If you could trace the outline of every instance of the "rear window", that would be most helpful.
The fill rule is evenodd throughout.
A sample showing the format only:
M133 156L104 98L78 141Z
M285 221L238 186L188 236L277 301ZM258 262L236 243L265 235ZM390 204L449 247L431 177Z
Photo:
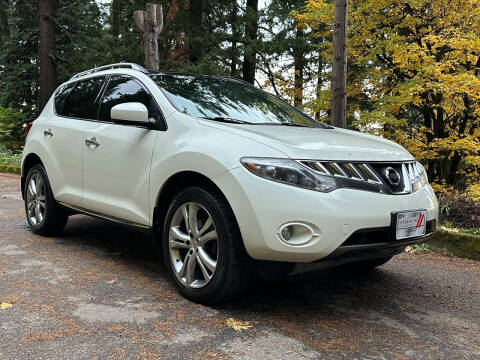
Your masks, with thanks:
M63 111L66 99L67 99L69 94L76 84L77 83L71 83L62 86L58 89L55 95L55 110L58 115L64 115L64 111Z
M104 77L96 77L78 81L72 90L66 96L61 113L58 114L70 117L97 120L98 105L96 101L105 79ZM68 89L64 91L68 92Z

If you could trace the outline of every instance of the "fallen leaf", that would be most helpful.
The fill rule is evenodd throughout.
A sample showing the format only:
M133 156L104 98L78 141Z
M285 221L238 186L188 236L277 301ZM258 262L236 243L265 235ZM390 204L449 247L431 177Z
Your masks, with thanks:
M253 326L247 321L242 321L231 318L228 318L226 322L228 326L232 328L236 331L240 331L247 330Z
M114 279L106 281L107 284L113 284L117 282L117 280Z
M0 305L0 309L4 310L13 306L12 304L4 302L3 301Z

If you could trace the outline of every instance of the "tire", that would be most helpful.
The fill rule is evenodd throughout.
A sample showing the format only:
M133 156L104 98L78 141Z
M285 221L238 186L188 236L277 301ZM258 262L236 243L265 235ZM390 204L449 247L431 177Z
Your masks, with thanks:
M45 236L54 236L60 234L66 225L68 218L68 213L57 204L54 198L46 172L42 165L36 163L29 171L26 178L24 192L26 218L30 228L33 233Z
M375 259L348 264L347 267L350 269L361 272L367 272L372 270L386 263L393 258L393 256L390 256L386 257Z
M179 193L172 201L167 211L163 229L163 237L162 244L165 264L178 290L183 296L192 301L205 304L211 304L221 302L231 298L240 293L248 283L250 276L251 261L246 253L238 226L233 213L228 203L218 192L197 187L190 187Z

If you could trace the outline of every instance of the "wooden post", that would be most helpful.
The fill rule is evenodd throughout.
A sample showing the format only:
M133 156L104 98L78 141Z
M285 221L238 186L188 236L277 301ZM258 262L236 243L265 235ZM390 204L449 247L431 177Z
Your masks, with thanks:
M158 4L147 3L146 7L147 11L137 10L133 12L134 20L137 27L142 33L142 43L144 47L145 57L145 67L150 70L159 70L158 38L163 26L163 13L162 6Z
M333 48L332 71L332 80L331 87L332 93L331 116L331 124L334 126L344 128L346 127L346 86L347 64L347 38L348 0L335 0L335 9L333 29Z

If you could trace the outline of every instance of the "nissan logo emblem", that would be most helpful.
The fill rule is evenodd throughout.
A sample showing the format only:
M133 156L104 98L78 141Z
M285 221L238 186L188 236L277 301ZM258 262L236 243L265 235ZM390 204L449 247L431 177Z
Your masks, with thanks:
M390 184L394 186L398 186L400 184L401 178L401 177L398 171L391 167L387 167L385 170L385 176L387 180Z

